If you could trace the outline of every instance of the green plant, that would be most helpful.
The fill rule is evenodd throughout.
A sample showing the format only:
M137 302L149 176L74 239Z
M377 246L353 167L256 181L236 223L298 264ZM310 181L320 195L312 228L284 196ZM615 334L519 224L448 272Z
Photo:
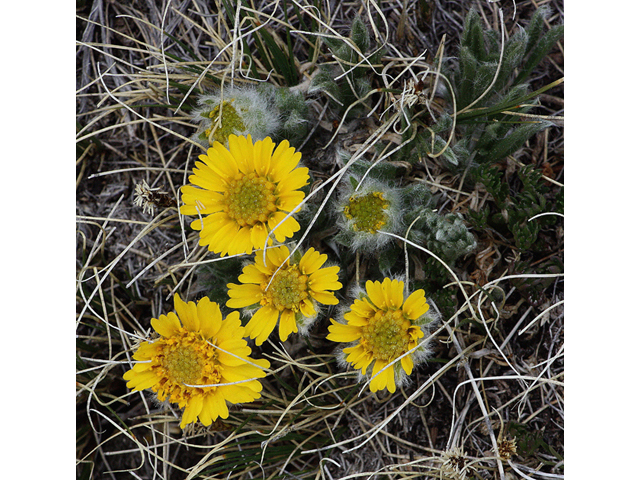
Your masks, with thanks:
M548 9L540 8L534 14L527 28L519 30L504 43L499 32L484 28L479 14L472 8L465 20L458 57L443 64L442 73L450 79L450 83L441 82L439 91L447 105L433 124L418 113L414 121L420 128L415 137L414 145L419 156L438 157L443 165L454 172L463 172L470 169L470 179L474 180L478 166L498 162L520 149L530 137L553 124L541 118L524 116L535 107L537 95L554 85L551 84L531 93L528 77L563 34L563 25L555 26L544 33L544 21L548 14ZM456 131L451 132L455 118Z
M373 52L369 52L371 44L367 27L360 17L356 17L352 22L349 39L326 36L322 39L331 52L332 57L336 59L336 63L329 63L321 65L319 71L314 77L309 88L309 93L318 92L323 92L329 97L332 108L335 112L342 114L350 107L348 118L356 117L362 114L364 107L355 103L363 99L372 89L371 79L372 65L378 64L385 50L378 48Z
M293 52L293 43L289 27L285 27L286 48L279 46L275 32L267 28L260 20L257 14L248 7L246 1L242 0L236 7L238 11L238 19L241 23L248 22L254 29L251 36L254 41L257 56L262 64L282 78L284 85L293 86L299 82L299 73L296 64L296 58ZM235 25L236 15L233 2L222 0L227 19L231 26ZM253 57L249 56L250 61L249 68L254 78L259 78L257 67ZM243 47L245 52L250 52L249 44L243 39Z
M529 164L517 172L521 185L519 189L510 194L508 185L504 179L503 173L497 168L484 165L478 169L478 181L484 185L488 193L492 195L498 211L489 216L488 209L482 214L475 212L474 219L484 215L485 221L489 225L500 230L506 229L513 235L517 249L528 250L535 245L541 227L547 227L553 225L557 220L556 216L544 216L534 219L536 215L551 211L546 197L549 191L542 178L541 172ZM561 193L558 198L562 198Z

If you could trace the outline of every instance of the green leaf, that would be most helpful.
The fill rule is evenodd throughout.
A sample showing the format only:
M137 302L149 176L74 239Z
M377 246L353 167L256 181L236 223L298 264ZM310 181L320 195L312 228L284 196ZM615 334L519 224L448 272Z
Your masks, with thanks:
M564 25L560 25L551 28L540 40L532 50L531 54L528 56L522 69L516 78L514 82L519 83L528 78L533 70L542 60L559 40L563 38L564 30Z
M525 51L525 47L527 42L528 36L525 30L521 29L516 32L509 40L505 46L501 69L495 84L494 87L497 91L503 90L506 86L508 81L511 77L522 61Z
M297 84L299 77L293 53L293 48L290 36L290 30L286 29L288 53L285 53L279 46L267 29L263 27L252 33L256 48L261 61L264 65L269 66L284 77L286 85L292 86ZM235 21L235 11L228 0L222 0L228 19L232 25ZM240 6L240 20L249 19L255 26L260 20L249 15L246 9L242 8L247 3L243 0ZM251 61L250 66L253 75L258 78L257 70L255 66L255 62ZM244 52L250 52L248 45L243 37Z
M482 183L489 194L493 197L497 207L500 209L504 209L509 192L508 185L502 181L502 176L497 167L492 167L488 165L484 165L479 168L477 176L478 181Z
M359 16L356 16L353 21L351 28L350 36L363 55L368 51L370 47L370 43L369 34L367 28L365 24Z
M309 93L320 91L325 92L338 101L340 101L340 90L338 85L334 79L334 75L330 66L328 65L322 65L319 71L312 80L308 90Z
M547 6L542 6L535 11L526 29L528 35L528 39L525 50L525 54L529 54L534 46L535 46L544 32L545 26L545 20L549 14L549 10Z
M522 250L529 250L537 239L540 228L538 223L535 221L530 222L523 222L519 224L510 224L509 226L514 236L516 247Z
M498 66L497 62L485 62L480 65L473 80L473 95L472 101L481 96L489 86L493 80L496 70ZM487 104L487 102L491 100L491 95L490 94L483 96L482 104ZM493 85L491 89L494 89Z
M522 147L527 140L532 136L537 133L552 125L551 122L542 121L544 122L526 123L515 128L512 133L508 135L496 143L487 153L482 160L483 162L494 163L499 161L512 154Z
M459 57L460 72L456 90L457 96L457 108L460 110L467 106L473 101L474 81L479 64L469 47L463 45L460 50Z
M264 27L253 33L256 40L256 44L261 55L263 62L273 67L277 73L283 75L286 85L293 86L298 83L299 75L295 64L294 57L291 51L291 45L289 41L289 54L286 54L278 45L271 35ZM264 43L264 47L260 49L260 43L256 33L260 34L260 38Z
M481 18L475 9L471 9L465 19L465 23L461 38L461 42L462 48L467 47L471 56L475 58L478 61L486 60L487 55L484 40L484 35Z

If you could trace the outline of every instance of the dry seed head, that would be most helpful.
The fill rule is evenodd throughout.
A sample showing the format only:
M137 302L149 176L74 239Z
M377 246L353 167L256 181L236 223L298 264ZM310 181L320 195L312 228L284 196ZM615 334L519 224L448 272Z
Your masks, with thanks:
M141 184L136 184L134 194L133 204L143 208L143 213L149 213L153 216L155 207L167 207L174 206L176 202L167 192L161 191L160 187L153 188L149 186L144 179Z
M458 447L455 447L443 453L443 457L444 461L442 465L442 473L455 480L467 480L467 472L474 471L476 470L471 466L463 449Z
M502 438L498 443L498 453L500 457L505 460L510 460L511 456L517 454L517 445L515 439L507 440Z

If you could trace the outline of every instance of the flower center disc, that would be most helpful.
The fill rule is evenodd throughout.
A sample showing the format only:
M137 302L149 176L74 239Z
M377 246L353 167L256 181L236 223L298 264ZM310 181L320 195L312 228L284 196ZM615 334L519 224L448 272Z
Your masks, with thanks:
M276 186L265 178L261 177L254 173L251 173L240 178L235 179L230 182L226 196L226 201L225 212L241 226L252 226L259 222L266 223L270 214L278 210L275 204L276 198L273 192Z
M180 345L170 350L165 356L164 365L176 383L183 383L192 385L197 384L203 373L203 356L197 352L189 345Z
M398 357L407 351L410 340L410 336L408 330L410 326L410 321L404 318L401 310L390 310L385 312L379 311L369 320L369 324L362 327L362 337L363 341L369 348L373 354L374 358L386 361L390 361Z
M275 276L271 284L266 292L266 303L269 303L280 311L287 309L295 311L299 311L299 304L308 297L308 292L307 283L308 277L305 275L301 275L297 266L292 266L288 268L280 270Z
M353 226L356 231L365 231L371 233L377 233L375 232L387 223L387 216L385 210L389 207L389 202L384 197L381 192L373 192L360 197L353 196L349 199L349 203L344 209L345 216L349 219L354 219L354 224Z

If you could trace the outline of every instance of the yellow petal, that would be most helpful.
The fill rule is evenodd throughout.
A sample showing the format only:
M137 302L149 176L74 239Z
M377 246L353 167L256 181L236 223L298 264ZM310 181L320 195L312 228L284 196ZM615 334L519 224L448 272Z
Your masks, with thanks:
M223 178L234 178L238 173L238 168L236 160L227 148L219 142L215 142L212 147L207 150L207 154L199 157L206 165Z
M260 382L256 381L254 382L250 382L246 384L231 385L220 387L223 395L226 400L233 404L244 403L249 403L261 397L260 395L246 385L255 383L261 388Z
M158 319L151 319L151 325L154 330L161 335L166 338L173 336L177 333L181 326L180 322L177 316L174 312L170 312L166 315L160 315Z
M135 363L135 364L132 369L135 373L141 373L146 371L152 368L154 365L152 361L142 361L144 362Z
M396 389L396 388L394 368L393 366L382 372L380 376L386 376L386 386L389 392L391 393L395 393Z
M296 149L290 146L288 141L284 139L277 147L272 156L271 163L271 177L274 182L279 182L285 178L298 164L301 158L301 153L294 150Z
M323 268L312 273L309 278L309 285L311 289L315 291L328 290L337 290L342 288L342 284L338 281L339 266L336 266Z
M278 310L269 306L264 306L256 312L248 323L245 328L246 333L250 338L255 339L257 346L261 345L269 336L274 329L278 320L279 314Z
M292 217L290 217L280 225L277 224L286 217L286 213L279 211L273 213L268 220L269 229L270 229L278 242L284 242L288 238L292 237L294 233L300 230L300 226L296 220Z
M352 347L348 347L343 350L346 355L347 353L346 361L352 364L355 369L361 369L361 373L364 375L368 367L373 359L373 357L369 351L364 349L361 344L359 344Z
M199 187L203 190L196 191L191 189L194 187L188 188L188 185L181 188L183 195L189 192L202 197L207 195L212 192L224 192L226 189L225 177L222 177L215 171L207 165L200 162L196 162L194 170L194 175L189 176L189 182L194 185Z
M298 190L307 184L309 180L308 168L304 167L302 168L297 168L283 178L277 180L278 186L276 190L276 194L285 194L293 191Z
M329 333L326 338L331 341L348 343L357 340L361 337L361 328L352 326L339 323L330 318L331 324L328 328Z
M414 364L411 358L411 355L408 355L404 357L400 360L403 369L407 375L410 375L412 372Z
M135 372L134 370L130 370L124 374L123 378L128 381L127 386L130 389L140 391L147 389L152 387L158 383L158 378L155 372L148 370L141 373Z
M133 359L139 361L145 361L151 359L159 353L159 348L157 343L142 342L133 356Z
M355 327L361 327L366 326L370 323L368 318L363 317L354 311L345 312L344 316L345 320L347 320L348 324Z
M415 325L408 328L408 332L411 338L410 344L409 348L413 348L417 344L417 340L423 337L424 336L424 332L421 328L420 326L415 326Z
M301 257L299 264L300 271L305 275L309 275L316 271L320 269L322 265L326 262L327 258L327 254L321 254L314 249L315 248L311 248Z
M250 379L258 378L262 378L266 376L266 373L261 369L247 362L241 365L232 368L228 368L223 371L223 383L239 382ZM264 367L264 361L257 359L246 359L256 365Z
M184 429L187 424L195 422L203 407L203 399L202 395L194 395L188 402L183 414L181 423L180 427Z
M339 302L337 298L335 297L333 293L325 292L317 292L311 291L310 293L311 297L319 303L327 305L337 305Z
M234 367L245 364L246 362L245 358L252 353L245 339L237 338L239 339L228 340L224 342L219 342L217 352L218 356L217 361L222 364L227 366Z
M372 372L372 379L370 382L370 391L375 392L387 388L391 393L395 393L395 382L393 381L394 375L393 370L393 366L388 367L387 369L378 375L378 373L386 366L390 363L380 360L376 360ZM391 379L391 386L389 383L389 379Z
M241 228L224 212L220 212L204 218L202 231L200 234L200 244L204 246L210 246L209 251L218 252L227 247L230 238L233 238ZM190 224L195 230L194 223L199 223L199 219Z
M208 405L210 395L207 394L203 396L203 405L201 411L199 415L199 420L203 425L208 426L212 423L213 419L211 415L211 411Z
M247 174L253 171L253 160L254 152L253 154L254 147L250 137L230 135L228 139L230 153L234 158L240 172Z
M261 141L257 141L254 147L254 168L257 173L263 177L267 176L270 170L272 158L272 153L275 146L274 142L268 137Z
M295 320L295 314L292 310L285 309L281 314L279 324L279 337L282 342L286 341L286 340L291 333L298 333L298 328L297 324Z
M262 273L256 266L255 264L251 264L244 267L242 273L237 280L245 284L249 283L260 284L263 282L267 281L267 276ZM256 252L256 259L260 253L261 252Z
M188 330L194 332L199 331L200 324L197 313L197 308L195 302L190 302L186 303L180 299L179 294L174 294L174 307L178 316L180 319L183 326Z
M393 280L389 285L387 291L387 299L388 305L395 309L398 309L402 307L404 299L404 282L396 280Z
M402 308L404 315L413 320L417 319L423 315L429 310L429 306L426 302L424 290L420 289L413 292L406 300Z
M231 284L227 284L229 300L226 302L226 306L232 308L242 308L258 304L263 297L263 293L261 288L259 285L251 284L242 284L238 285L229 283Z
M256 223L251 229L251 242L254 249L260 249L264 248L266 240L268 235L268 231L264 223Z
M386 306L385 297L382 290L382 286L380 282L377 281L375 282L368 280L365 285L368 296L371 301L374 305L380 309L385 309Z
M296 190L291 192L285 193L281 193L277 194L277 198L276 205L278 209L287 212L298 211L301 207L301 203L304 199L305 195L303 191Z
M222 317L219 305L215 302L211 302L208 297L203 297L197 304L197 314L200 324L200 331L206 339L214 338L220 329L222 320Z
M246 254L250 254L253 250L253 245L251 239L251 228L246 226L240 229L231 239L228 243L225 249L222 250L221 255L227 255Z
M309 299L307 298L303 300L303 301L300 305L300 310L303 315L307 318L310 318L315 316L316 315L316 311L313 302Z
M281 247L267 249L267 265L271 270L271 274L278 268L282 265L285 267L289 266L289 260L286 260L290 253L289 249L285 246L279 246ZM260 262L262 263L262 251L256 258L260 258Z
M223 395L220 387L219 387L207 393L205 402L202 409L207 408L210 417L214 421L219 417L224 419L228 418L229 414L225 399Z
M355 299L351 307L352 311L360 316L365 318L369 318L376 314L377 309L366 299Z

